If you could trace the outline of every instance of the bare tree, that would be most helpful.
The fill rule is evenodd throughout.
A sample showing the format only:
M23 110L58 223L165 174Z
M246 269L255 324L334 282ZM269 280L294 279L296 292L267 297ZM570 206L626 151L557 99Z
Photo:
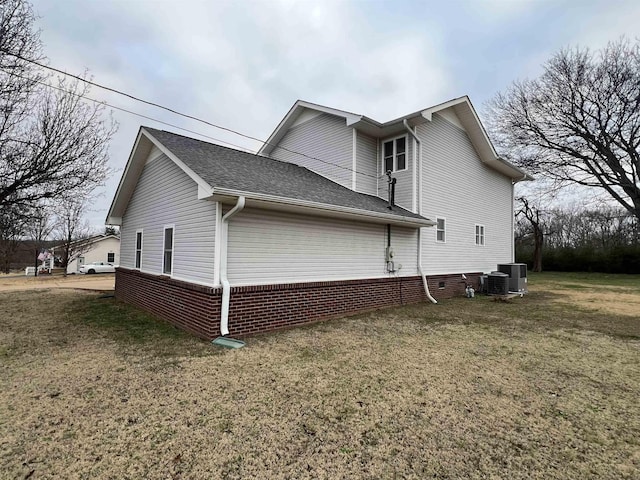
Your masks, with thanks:
M54 228L54 224L52 216L50 212L50 206L42 204L39 208L36 208L34 212L29 217L25 224L25 235L32 241L34 254L34 259L35 275L38 275L38 257L43 250L46 242L49 238Z
M561 50L544 65L544 72L538 79L515 82L505 93L499 94L489 103L489 126L498 148L506 152L506 156L532 173L541 173L554 179L602 189L634 216L640 219L640 41L632 42L622 39L596 53L580 48Z
M521 229L528 233L532 236L534 245L533 260L533 272L542 272L542 256L545 236L546 234L545 230L544 213L538 206L533 204L525 197L519 197L516 199L520 206L516 213L516 217L520 217L525 220L525 224L521 225Z
M0 0L0 67L0 200L0 206L16 205L22 208L31 208L39 204L41 200L75 195L78 189L89 190L103 183L109 173L108 163L108 145L116 127L112 121L104 122L104 105L84 102L89 87L86 83L46 77L33 62L40 60L40 40L33 28L34 16L30 6L25 0Z
M86 210L88 201L86 196L79 196L75 198L68 198L62 201L57 208L57 221L55 225L56 238L60 240L59 246L62 246L61 265L64 269L64 275L67 276L67 268L69 264L91 248L91 244L87 240L93 233L91 227L84 217Z
M25 229L25 218L21 213L14 208L0 208L0 270L7 274L10 273L10 267L16 253Z
M105 228L104 235L115 235L113 236L119 235L119 228L115 226L106 226Z

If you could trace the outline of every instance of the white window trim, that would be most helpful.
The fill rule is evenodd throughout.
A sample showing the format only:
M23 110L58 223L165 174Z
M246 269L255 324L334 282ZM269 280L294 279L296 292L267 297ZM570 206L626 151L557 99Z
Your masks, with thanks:
M169 225L164 225L163 230L163 236L162 259L162 275L167 275L165 271L165 245L166 233L165 233L167 229L172 229L172 243L171 254L172 252L171 261L171 267L170 265L171 270L168 275L172 277L174 272L175 244L175 224L167 224Z
M395 137L387 138L381 141L381 174L384 175L386 174L385 165L384 144L388 142L393 142L393 148L394 152L393 157L393 162L394 168L392 169L392 173L407 171L409 168L409 151L408 134L403 134ZM400 170L396 169L397 165L396 140L405 137L405 168Z
M435 238L437 243L446 243L447 237L447 224L446 217L436 217L436 221ZM438 232L440 231L437 224L438 220L443 220L444 222L444 229L442 230L444 234L444 240L438 240Z
M475 224L474 231L474 241L476 246L480 246L484 247L486 243L485 226L486 225L480 224ZM478 230L478 227L482 228L481 229L481 234ZM481 243L477 243L479 239L481 239Z
M142 270L143 258L144 240L144 236L143 229L137 229L136 232L134 239L134 269L141 270ZM140 265L136 266L137 252L138 252L137 245L137 241L138 233L142 234L141 235L140 250Z

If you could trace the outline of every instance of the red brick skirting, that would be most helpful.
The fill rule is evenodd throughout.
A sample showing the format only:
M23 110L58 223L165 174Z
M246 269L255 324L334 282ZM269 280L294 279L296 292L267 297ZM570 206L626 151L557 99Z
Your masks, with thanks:
M421 277L407 277L286 284L231 287L229 323L230 336L242 336L309 323L330 318L386 307L420 302L426 300ZM203 286L118 267L116 274L115 298L136 306L200 337L212 339L219 335L220 309L222 289ZM429 289L436 300L464 294L464 286L459 275L428 276ZM479 273L467 274L468 279L476 286Z

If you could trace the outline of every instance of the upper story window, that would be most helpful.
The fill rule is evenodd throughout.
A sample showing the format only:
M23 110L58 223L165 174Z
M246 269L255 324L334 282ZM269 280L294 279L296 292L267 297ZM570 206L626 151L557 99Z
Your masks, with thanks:
M136 270L141 268L142 253L143 243L143 231L139 229L136 233L135 256L135 266Z
M484 225L476 224L475 227L475 244L477 245L484 246L485 242L485 229Z
M445 242L446 240L446 222L445 218L437 218L436 221L437 221L436 230L436 241L439 242Z
M396 172L397 171L406 170L407 166L406 155L406 146L407 140L405 135L385 142L383 144L383 162L384 174L388 171Z
M107 255L107 262L110 263L114 263L115 261L115 252L108 252Z
M163 273L168 274L172 274L173 255L174 229L172 225L164 227L164 244L163 249L164 253L163 258Z

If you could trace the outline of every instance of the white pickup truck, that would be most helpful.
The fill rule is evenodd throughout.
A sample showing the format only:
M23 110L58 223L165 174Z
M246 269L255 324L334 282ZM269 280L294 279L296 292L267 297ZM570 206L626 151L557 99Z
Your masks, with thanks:
M108 273L114 273L116 268L113 264L102 262L95 262L89 263L84 265L80 267L79 272L83 274Z

